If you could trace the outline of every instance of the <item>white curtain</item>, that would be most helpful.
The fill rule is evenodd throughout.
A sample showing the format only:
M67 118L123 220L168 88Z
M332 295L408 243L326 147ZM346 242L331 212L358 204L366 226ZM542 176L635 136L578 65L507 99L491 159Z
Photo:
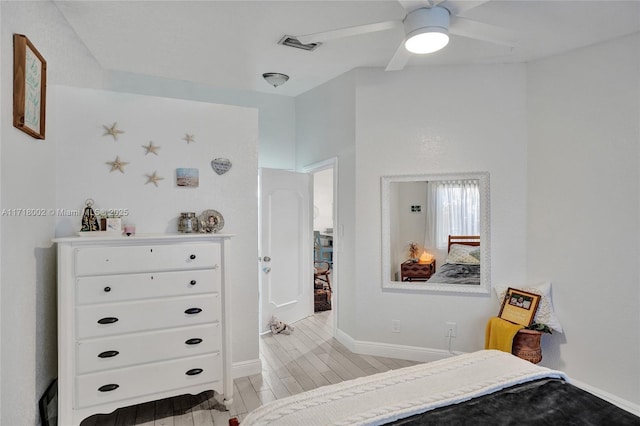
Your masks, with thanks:
M438 181L428 182L427 189L427 197L425 247L441 249L446 249L449 235L480 235L479 180L470 180Z

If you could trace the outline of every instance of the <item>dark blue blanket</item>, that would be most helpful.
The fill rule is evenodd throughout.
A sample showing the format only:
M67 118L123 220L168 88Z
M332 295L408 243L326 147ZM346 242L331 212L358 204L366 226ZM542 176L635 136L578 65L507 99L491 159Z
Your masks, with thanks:
M445 284L465 284L480 285L480 264L458 264L446 263L438 268L436 272L426 283Z
M620 408L560 379L543 379L514 386L495 393L476 398L462 403L440 408L393 422L389 425L415 426L438 425L462 426L489 425L493 426L530 425L566 425L607 426L640 425L640 418Z

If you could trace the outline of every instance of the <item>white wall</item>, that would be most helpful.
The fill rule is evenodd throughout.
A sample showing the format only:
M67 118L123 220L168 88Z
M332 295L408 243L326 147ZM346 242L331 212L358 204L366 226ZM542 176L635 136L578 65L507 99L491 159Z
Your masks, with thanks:
M1 382L0 425L33 425L39 421L37 401L57 373L56 336L56 301L55 250L50 240L54 234L54 217L6 216L2 216L0 289L1 295L1 340L0 363ZM1 181L0 188L0 204L3 209L36 208L49 208L55 205L55 160L56 142L47 134L47 140L35 140L12 126L13 33L25 34L48 62L48 84L63 84L101 87L105 78L102 70L73 32L51 2L2 2L0 4L0 50L2 54L0 73L2 124L0 134Z
M70 132L86 125L83 121L85 104L80 103L73 107L57 104L56 95L50 94L47 123L54 126L57 113L67 110L78 113L65 129L47 128L47 141L38 141L11 127L12 95L12 33L21 33L28 36L48 62L48 85L74 86L87 88L125 90L128 83L154 94L212 102L227 102L259 108L261 112L260 130L263 134L261 152L266 167L295 168L293 143L294 125L293 99L281 96L229 93L168 81L158 82L151 78L144 84L139 77L128 79L121 76L111 76L103 70L72 30L51 1L34 2L0 2L0 25L2 61L0 73L2 124L0 135L1 183L0 207L5 208L56 208L56 193L64 195L58 205L65 208L77 208L86 198L86 193L103 195L93 190L96 181L84 180L79 169L89 166L77 154L62 147L66 143L79 143L75 139L60 141L54 137L58 130ZM36 424L39 419L37 403L45 388L57 374L56 335L56 299L55 247L50 242L57 225L60 236L69 231L69 224L49 216L34 218L3 216L1 222L1 254L0 297L1 332L0 369L2 375L0 413L0 424ZM237 319L235 327L252 331L245 339L240 331L234 361L242 361L257 358L257 341L255 321L250 316ZM242 210L243 218L256 212L256 190L252 188L245 200L249 204L240 206L237 200L219 209L228 221L225 230L239 229L247 233L255 228L255 221L246 227L237 224L234 209ZM234 296L243 306L258 293L251 286L258 280L248 277L243 269L237 276L242 282ZM139 231L153 228L172 229L173 218L153 214L144 222L136 219ZM141 179L140 185L145 191L145 176L132 174L137 171L132 162L124 176L108 176L98 186L110 179ZM241 163L249 164L257 162L255 154L234 162L234 167L227 177L241 170ZM80 186L87 185L89 191L80 195L64 190L67 183ZM244 256L256 249L239 244L242 238L236 238L233 248ZM166 205L160 210L172 215L188 205L176 203L176 212ZM99 116L98 130L111 119L111 114L104 113ZM118 199L109 193L104 202L114 207ZM108 167L103 162L114 160L101 158L94 170ZM229 190L216 186L211 193L219 195ZM55 157L62 153L62 169L56 167ZM200 173L209 171L208 158ZM205 206L220 207L217 199ZM166 145L160 151L161 156L169 151ZM157 200L150 198L149 205L157 206ZM131 145L140 148L148 140ZM56 186L56 175L59 170L60 180ZM236 141L226 140L223 145Z
M110 90L207 102L256 108L259 110L259 153L258 157L259 167L291 170L295 169L295 100L291 97L254 92L226 89L218 89L194 83L141 75L123 72L111 72L108 85Z
M297 143L296 160L297 170L301 170L306 166L335 157L338 158L338 211L333 233L339 235L339 243L334 248L334 256L339 255L338 268L338 327L349 333L355 332L357 298L353 284L355 280L355 270L353 269L356 219L354 202L355 184L355 115L354 72L349 72L302 95L296 97L296 139Z
M234 234L231 245L230 276L231 306L255 306L253 310L232 308L232 327L233 363L258 360L257 223L257 163L258 113L256 109L182 100L57 86L51 88L50 112L52 137L57 146L56 209L82 209L87 198L95 200L94 209L128 209L129 213L122 221L135 223L137 233L177 233L177 221L181 212L194 212L198 215L207 209L217 210L225 218L222 233ZM199 169L199 186L195 188L177 187L175 168ZM61 217L56 220L56 236L70 236L79 231L81 217ZM209 162L219 157L231 159L232 168L222 176L215 173ZM125 131L116 141L110 136L104 136L104 125L111 126L113 122L118 122L118 128ZM111 172L106 162L113 161L116 156L129 164L124 167L125 173L118 171ZM158 155L146 154L144 147L151 141L158 147ZM162 178L156 186L146 181L153 172ZM188 143L183 139L187 133L195 135L195 142ZM247 258L256 263L256 268L247 267Z
M553 283L554 303L566 334L544 339L544 358L544 364L565 370L572 377L640 405L640 277L638 236L640 232L640 34L630 37L594 46L530 64L527 82L529 140L528 155L528 275L531 281L550 279Z
M335 155L341 148L333 145L333 134L351 134L353 126L336 118L336 114L349 115L349 108L335 108L349 104L355 110L355 183L348 179L339 189L341 199L353 200L355 233L345 235L345 257L344 274L355 278L344 282L340 289L349 297L349 314L340 316L339 330L354 342L383 346L447 349L441 323L452 320L458 322L458 336L453 343L453 350L470 351L482 348L486 319L500 308L494 296L433 295L380 290L380 175L487 170L491 173L492 283L516 285L551 280L554 284L555 307L566 333L543 336L543 365L564 369L575 379L637 407L639 399L640 355L639 271L640 183L638 159L640 155L640 37L636 35L525 65L493 65L469 67L437 67L392 73L366 69L356 70L298 98L298 164ZM401 334L390 334L390 319L401 320Z
M491 250L493 283L521 282L525 274L526 176L526 155L525 65L487 65L483 66L445 66L426 69L410 68L398 73L363 68L357 72L356 157L356 212L357 222L355 259L357 304L357 332L354 338L363 341L446 350L448 343L443 330L445 321L456 321L458 335L452 346L453 350L467 352L483 348L485 327L488 317L497 314L498 306L494 297L447 294L434 294L381 290L380 178L384 175L485 171L490 172L491 188ZM391 319L401 320L401 333L391 333Z
M313 178L314 193L313 197L314 209L314 229L322 232L323 233L329 228L333 228L333 169L327 169L314 173ZM317 209L317 216L316 213L316 207Z

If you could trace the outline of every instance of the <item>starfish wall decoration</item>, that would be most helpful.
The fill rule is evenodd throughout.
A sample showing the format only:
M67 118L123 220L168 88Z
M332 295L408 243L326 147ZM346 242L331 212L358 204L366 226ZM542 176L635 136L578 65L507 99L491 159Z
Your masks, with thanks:
M116 170L118 170L122 173L124 173L124 166L130 163L124 162L119 159L118 155L115 160L111 162L107 162L105 163L111 166L111 168L110 172L112 172Z
M158 182L159 180L163 180L165 178L157 176L157 171L154 171L152 175L146 174L148 175L144 175L147 177L147 182L144 184L153 183L156 187L158 186Z
M146 150L145 155L147 155L150 153L154 153L152 154L158 155L157 150L161 148L158 146L153 145L153 141L150 141L148 145L142 147Z
M187 133L183 139L184 140L189 144L191 142L195 142L195 135Z
M112 126L110 127L103 125L104 130L105 128L105 133L102 135L105 136L111 135L114 139L116 142L118 139L118 135L121 134L125 133L124 131L117 129L117 122L114 122Z

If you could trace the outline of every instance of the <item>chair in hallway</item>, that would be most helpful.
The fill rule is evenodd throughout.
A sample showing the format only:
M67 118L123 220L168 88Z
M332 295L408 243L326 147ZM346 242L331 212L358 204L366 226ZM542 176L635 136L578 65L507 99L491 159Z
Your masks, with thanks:
M329 262L325 261L316 261L314 264L314 312L331 310L331 299L332 291L330 282L331 266Z

